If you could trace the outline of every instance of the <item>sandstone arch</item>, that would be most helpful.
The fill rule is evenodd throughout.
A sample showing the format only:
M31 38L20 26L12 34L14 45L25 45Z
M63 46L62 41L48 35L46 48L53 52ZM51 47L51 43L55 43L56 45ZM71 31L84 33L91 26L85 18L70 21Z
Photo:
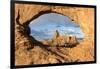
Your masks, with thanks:
M72 7L74 8L66 7L56 6L52 6L38 5L32 5L24 4L26 5L22 4L16 4L15 7L16 5L15 9L16 9L15 13L16 11L15 15L15 19L16 18L18 11L19 8L21 16L20 20L21 24L26 23L24 22L32 18L33 16L34 18L33 19L38 17L39 16L43 14L52 12L64 15L70 17L74 22L79 24L82 30L85 34L87 37L88 33L90 36L94 36L94 32L93 34L94 30L94 16L93 12L94 14L94 9L92 8L82 8ZM92 29L93 32L91 32Z
M36 53L32 52L34 53L28 53L30 52L25 49L28 46L30 46L29 40L28 36L23 36L27 33L25 31L24 35L19 33L19 31L24 32L25 29L26 31L29 21L30 23L31 19L33 19L37 18L40 14L43 14L53 12L61 14L65 16L69 16L72 20L79 24L81 28L85 35L85 40L80 44L81 46L76 47L72 49L67 49L70 54L71 55L66 57L64 54L59 53L57 53L65 58L63 60L60 56L60 61L62 61L62 62L66 59L67 61L67 59L71 60L70 59L74 61L78 60L81 61L90 61L94 60L94 52L93 54L94 50L94 9L92 8L73 7L52 6L39 5L19 4L15 4L15 43L16 49L15 54L16 52L15 56L15 60L16 58L15 63L17 65L21 65L26 64L26 65L34 62L34 63L36 62L32 59L34 55ZM21 25L17 25L17 23L16 19L18 15L18 10L20 10L19 13L20 16L19 21ZM47 63L52 63L54 62L50 62L43 59L44 62L45 60L44 64ZM40 53L40 54L42 53L38 51L40 50L37 50L37 47L35 51ZM91 37L89 40L87 37L87 36ZM33 56L30 57L30 54L33 55ZM53 55L52 58L53 59L55 59ZM43 63L41 62L43 61L39 62L37 63ZM55 51L57 50L55 49L54 49ZM20 29L17 28L19 27ZM39 49L41 50L40 47ZM49 58L48 55L47 57ZM48 52L47 50L46 52ZM20 54L21 52L21 56ZM57 61L56 59L55 61Z

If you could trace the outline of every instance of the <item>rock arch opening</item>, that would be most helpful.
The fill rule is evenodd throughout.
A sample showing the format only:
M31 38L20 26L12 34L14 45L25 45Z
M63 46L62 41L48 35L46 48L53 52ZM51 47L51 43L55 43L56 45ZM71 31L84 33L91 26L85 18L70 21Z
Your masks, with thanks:
M33 20L29 23L30 33L29 35L36 39L38 41L42 42L44 44L52 46L65 46L69 44L69 43L72 44L78 43L78 42L84 38L84 34L81 30L80 26L72 21L68 16L65 16L61 14L53 12L52 13L50 12L46 13L45 13L39 16ZM58 34L60 35L57 35Z

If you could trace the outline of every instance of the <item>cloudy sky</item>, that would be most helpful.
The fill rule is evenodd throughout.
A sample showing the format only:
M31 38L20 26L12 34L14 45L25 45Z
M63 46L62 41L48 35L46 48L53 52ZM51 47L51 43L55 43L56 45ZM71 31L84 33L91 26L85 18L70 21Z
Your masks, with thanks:
M78 38L84 38L84 33L81 31L80 26L74 23L70 20L71 19L67 17L60 14L52 13L48 13L50 14L46 14L42 15L36 19L32 21L31 22L29 25L29 26L31 30L31 34L29 35L31 35L37 39L37 40L50 39L53 37L55 31L58 30L60 34L69 35L74 35Z

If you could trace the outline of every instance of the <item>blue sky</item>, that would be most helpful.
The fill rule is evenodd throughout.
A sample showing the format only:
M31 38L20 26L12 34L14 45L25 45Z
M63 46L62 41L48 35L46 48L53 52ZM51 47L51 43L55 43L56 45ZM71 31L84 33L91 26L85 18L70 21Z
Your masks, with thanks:
M84 38L84 34L81 30L79 25L72 22L70 18L62 15L60 14L52 13L48 13L50 14L46 14L42 15L36 19L32 21L31 22L29 25L29 26L31 30L31 34L29 34L37 39L37 40L50 39L54 36L54 32L57 30L58 30L60 34L69 35L74 35L78 38Z

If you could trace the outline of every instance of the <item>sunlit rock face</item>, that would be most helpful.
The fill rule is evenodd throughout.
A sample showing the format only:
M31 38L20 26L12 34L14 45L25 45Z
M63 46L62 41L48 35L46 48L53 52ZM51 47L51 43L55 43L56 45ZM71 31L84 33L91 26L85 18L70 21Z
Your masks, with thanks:
M93 61L95 56L94 55L94 13L95 13L93 8L76 7L69 7L65 6L61 7L62 6L53 6L37 5L33 4L29 5L30 4L15 4L15 23L14 21L15 25L15 65L22 65L39 64L50 64L55 63L72 62L80 62L89 61ZM84 34L84 40L77 46L73 48L65 48L61 47L55 48L57 47L47 47L45 50L42 46L42 48L39 46L35 46L34 43L31 42L34 41L30 38L29 34L26 33L27 31L30 32L30 30L27 30L28 27L30 23L31 22L27 23L27 21L33 18L34 21L37 18L34 16L39 15L39 16L42 15L38 12L44 11L44 15L46 11L50 10L51 13L54 12L62 14L65 16L71 17L70 18L71 20L80 26L81 29ZM16 21L16 19L18 16L18 10L19 12L20 18L18 19L20 24L21 25L18 25L18 21ZM30 47L31 45L31 48L29 49L26 48ZM56 19L55 17L54 19Z
M49 14L44 14L40 16L36 19L32 21L31 22L29 25L29 26L31 30L31 31L30 35L34 37L35 38L40 41L46 39L52 39L54 35L54 32L57 30L61 36L62 35L70 36L68 35L75 36L78 38L84 38L84 34L81 30L80 26L74 22L72 22L70 18L66 16L60 14L54 13L47 13Z

